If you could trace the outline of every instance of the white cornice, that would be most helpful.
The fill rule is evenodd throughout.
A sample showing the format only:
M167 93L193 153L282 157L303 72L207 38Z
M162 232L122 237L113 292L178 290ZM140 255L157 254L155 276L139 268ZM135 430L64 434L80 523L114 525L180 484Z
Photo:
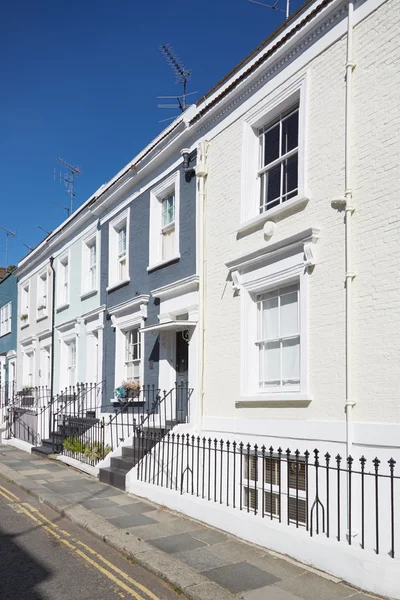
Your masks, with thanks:
M197 290L199 285L199 275L194 275L183 279L179 280L166 285L155 289L151 291L151 295L158 298L163 299L168 297L172 297Z
M97 316L103 311L106 309L106 305L104 304L82 315L81 318L83 320L87 320L93 317Z
M127 301L114 306L107 309L109 314L112 316L118 316L122 313L135 310L142 305L147 305L150 298L150 296L148 295L143 294Z
M56 326L57 331L62 332L64 332L70 329L76 325L78 324L77 317L66 322Z
M310 227L310 228L288 237L273 243L269 243L255 251L239 257L225 263L231 273L239 273L245 269L254 268L261 263L271 259L284 253L298 249L306 249L305 254L305 266L310 266L315 264L315 257L310 245L316 243L319 238L320 229Z

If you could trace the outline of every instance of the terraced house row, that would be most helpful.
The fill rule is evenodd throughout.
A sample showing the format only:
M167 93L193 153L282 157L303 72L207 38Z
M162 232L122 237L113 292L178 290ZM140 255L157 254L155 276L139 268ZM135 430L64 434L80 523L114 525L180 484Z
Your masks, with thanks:
M399 0L310 0L197 102L191 106L18 264L17 269L0 283L3 439L26 449L59 454L59 458L97 475L104 481L306 562L374 592L400 599L397 550L400 539L398 460L400 456L399 358L400 354L399 211L399 31Z

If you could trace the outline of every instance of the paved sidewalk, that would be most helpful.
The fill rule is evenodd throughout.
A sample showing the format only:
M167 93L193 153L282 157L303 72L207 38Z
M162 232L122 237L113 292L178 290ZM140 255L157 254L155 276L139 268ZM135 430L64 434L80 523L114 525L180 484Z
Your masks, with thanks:
M0 474L36 496L124 553L132 557L139 563L179 588L190 598L201 600L227 600L237 598L248 600L340 600L350 597L354 600L368 600L370 596L328 576L322 577L318 572L259 548L239 541L233 537L163 509L152 503L100 483L95 479L59 463L28 454L9 446L0 446Z

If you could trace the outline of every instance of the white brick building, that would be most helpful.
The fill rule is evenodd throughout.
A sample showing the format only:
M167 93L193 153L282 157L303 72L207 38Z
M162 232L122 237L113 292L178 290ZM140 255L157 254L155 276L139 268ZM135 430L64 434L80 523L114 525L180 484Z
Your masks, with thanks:
M326 442L336 442L335 451L345 452L346 352L346 280L344 205L335 201L345 196L346 4L331 1L313 18L295 36L236 87L233 83L240 72L235 72L203 102L205 107L229 85L234 88L202 117L204 129L209 118L219 124L204 135L209 142L206 223L206 269L204 410L202 429L208 433L268 436L280 445L327 448ZM354 7L354 70L350 128L353 201L353 239L351 244L353 279L350 352L352 360L350 375L352 386L353 453L366 453L365 445L374 455L399 452L400 408L398 400L400 341L397 312L400 285L396 282L398 271L399 150L397 141L400 128L398 105L400 77L397 67L400 45L396 35L400 17L398 2L372 2L368 0ZM258 376L255 313L257 295L300 280L306 281L300 299L300 387L283 381L280 389L267 382L264 389L258 387ZM299 103L299 190L296 196L260 214L257 206L258 128L274 122L277 112ZM303 255L304 242L312 252L315 266L306 267L308 257ZM267 44L249 63L269 52ZM294 250L288 250L294 235L300 238ZM285 258L288 253L294 257L290 265ZM296 274L296 265L301 263L301 274Z

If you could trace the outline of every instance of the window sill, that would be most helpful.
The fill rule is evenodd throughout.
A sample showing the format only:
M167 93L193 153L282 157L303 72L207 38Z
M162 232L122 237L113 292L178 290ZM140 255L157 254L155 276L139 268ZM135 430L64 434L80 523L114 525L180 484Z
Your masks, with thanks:
M8 331L8 332L1 334L0 333L0 338L5 337L7 335L11 334L11 331Z
M66 304L63 304L59 306L57 306L56 311L56 312L60 312L68 308L69 308L69 303L64 303Z
M47 314L36 318L36 322L40 322L48 318L48 314Z
M309 199L303 196L298 196L248 220L241 224L237 231L238 236L248 233L260 227L266 222L271 220L275 222L281 220L281 219L291 215L305 207L309 200Z
M125 285L130 282L130 277L127 278L123 280L112 284L107 287L106 286L106 291L109 292L113 291Z
M298 392L298 393L267 394L261 394L258 396L244 396L239 400L235 402L236 408L265 407L306 407L311 403L312 399L310 395Z
M179 260L181 256L179 252L177 254L168 259L159 262L154 264L147 267L147 272L150 272L158 269L168 265Z
M93 296L97 294L98 290L96 289L92 289L94 290L87 291L81 294L80 296L81 300L84 300Z
M20 328L21 330L27 328L29 326L29 322L24 322L24 323L20 325Z

